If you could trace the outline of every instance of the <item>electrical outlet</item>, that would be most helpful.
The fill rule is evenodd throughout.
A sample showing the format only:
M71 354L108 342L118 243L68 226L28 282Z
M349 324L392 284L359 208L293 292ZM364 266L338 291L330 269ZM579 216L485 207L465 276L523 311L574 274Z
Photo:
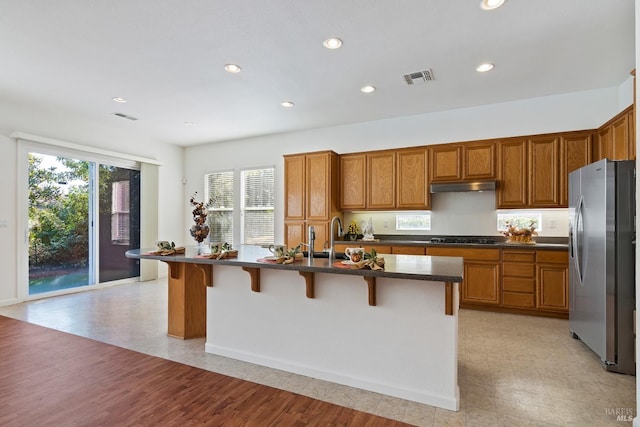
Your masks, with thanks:
M553 229L557 228L557 220L551 220L550 223L550 228Z
M388 220L384 220L383 228L384 226L384 228L388 228Z
M8 228L8 221L5 219L0 219L0 228Z

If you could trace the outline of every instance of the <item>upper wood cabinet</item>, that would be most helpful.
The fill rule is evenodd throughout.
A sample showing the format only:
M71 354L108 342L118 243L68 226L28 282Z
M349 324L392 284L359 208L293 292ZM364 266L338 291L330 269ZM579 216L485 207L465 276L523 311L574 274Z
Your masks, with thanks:
M430 157L430 178L431 182L437 182L472 181L486 179L495 179L496 175L495 159L496 157L495 153L496 141L492 140L484 141L437 145L429 147Z
M290 246L296 245L301 242L306 242L308 226L313 225L316 229L316 247L321 249L324 241L328 239L327 232L329 222L332 217L341 213L338 208L339 174L339 157L335 152L329 151L316 152L284 156L285 208L285 243Z
M430 209L430 193L428 189L428 181L427 177L428 161L427 151L424 147L419 149L409 149L397 150L396 155L397 166L396 169L397 174L396 183L397 187L396 194L396 209Z
M498 208L523 208L527 207L528 162L527 140L523 138L513 138L499 141L498 146L498 187L496 193Z
M356 154L345 154L340 156L340 205L341 209L349 210L360 209L366 209L366 175L367 165L366 154L362 153Z
M612 160L620 160L635 159L635 135L634 106L632 105L617 115L597 130L597 140L593 150L593 156L595 161L605 158Z
M333 152L321 152L319 153L306 154L306 220L323 220L328 221L338 211L336 194L338 194L339 166L339 158L337 154Z
M430 166L430 182L441 182L458 181L462 179L462 148L460 144L445 144L443 145L432 146L429 148Z
M285 193L285 219L302 220L305 218L305 205L306 201L305 194L306 189L305 182L305 169L306 171L305 155L286 155L284 159Z
M585 132L577 132L564 134L561 136L560 147L560 206L568 206L568 177L569 173L592 162L592 151L594 136L594 131L587 131Z
M528 138L515 138L503 140L498 144L499 182L497 193L497 208L547 208L566 207L568 203L568 173L590 163L592 159L593 131L580 131L557 134L540 135Z
M385 151L367 154L367 209L393 209L397 206L395 204L396 178L396 153L393 151Z
M528 192L528 206L536 208L549 207L558 207L560 200L560 137L556 135L546 135L532 138L527 141L528 147L528 169L529 173Z
M496 141L490 139L489 141L473 142L467 142L462 144L462 168L463 172L462 177L463 180L471 180L496 179Z

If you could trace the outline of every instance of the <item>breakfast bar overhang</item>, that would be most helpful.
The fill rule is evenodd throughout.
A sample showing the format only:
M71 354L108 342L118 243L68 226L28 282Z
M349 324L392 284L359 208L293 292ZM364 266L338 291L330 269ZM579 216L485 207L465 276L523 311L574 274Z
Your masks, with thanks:
M385 270L351 269L325 258L303 259L287 265L264 262L269 253L260 247L242 246L237 257L218 260L198 257L190 247L184 255L150 255L141 250L128 250L127 257L161 260L169 265L169 335L179 336L171 333L172 323L194 331L193 336L206 332L206 352L452 410L459 410L458 370L458 293L463 274L463 258L384 254Z

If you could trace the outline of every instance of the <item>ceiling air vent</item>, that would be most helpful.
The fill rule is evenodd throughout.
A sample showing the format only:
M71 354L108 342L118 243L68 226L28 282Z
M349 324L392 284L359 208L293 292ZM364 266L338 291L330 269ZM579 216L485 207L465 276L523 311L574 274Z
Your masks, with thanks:
M434 80L433 71L430 69L421 71L403 75L403 77L408 85L413 85L417 83L423 83Z
M113 113L114 115L119 117L128 119L134 121L138 120L137 118L130 116L127 115L122 113Z

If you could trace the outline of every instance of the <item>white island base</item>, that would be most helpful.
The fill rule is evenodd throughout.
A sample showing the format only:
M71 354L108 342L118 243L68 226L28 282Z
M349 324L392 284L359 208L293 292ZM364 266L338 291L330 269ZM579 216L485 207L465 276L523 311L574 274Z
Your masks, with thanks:
M445 315L445 283L434 281L377 277L377 306L370 306L367 302L369 297L367 284L362 276L315 272L315 298L305 297L305 279L295 270L260 269L260 292L252 292L248 273L236 266L215 265L212 271L212 287L207 289L206 352L422 403L454 411L459 410L459 392L457 379L458 305L458 284L453 284L453 314Z

